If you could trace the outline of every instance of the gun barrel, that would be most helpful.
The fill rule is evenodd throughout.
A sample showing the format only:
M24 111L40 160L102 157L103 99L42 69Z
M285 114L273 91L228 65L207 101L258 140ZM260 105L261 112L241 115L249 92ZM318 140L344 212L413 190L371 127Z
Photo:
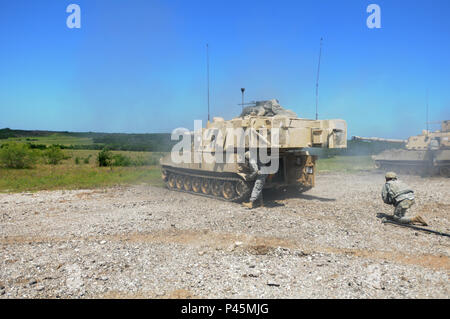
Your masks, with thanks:
M374 137L366 137L354 136L353 135L352 140L369 141L389 142L392 143L406 143L407 141L408 140L394 139L389 139Z

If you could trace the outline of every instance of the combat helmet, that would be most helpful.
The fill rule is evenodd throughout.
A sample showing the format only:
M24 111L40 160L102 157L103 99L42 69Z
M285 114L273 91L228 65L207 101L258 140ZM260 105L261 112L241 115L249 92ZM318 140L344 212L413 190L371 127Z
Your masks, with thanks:
M396 173L394 172L388 172L385 174L385 178L388 179L396 179L397 177Z

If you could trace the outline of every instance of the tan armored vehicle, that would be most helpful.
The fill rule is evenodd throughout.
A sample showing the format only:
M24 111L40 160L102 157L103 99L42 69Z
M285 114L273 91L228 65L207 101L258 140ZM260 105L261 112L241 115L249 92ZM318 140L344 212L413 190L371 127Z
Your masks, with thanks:
M401 144L402 148L386 150L377 155L372 156L376 167L385 170L392 170L412 174L422 174L426 173L434 175L437 174L448 177L450 176L450 120L441 122L441 130L432 132L424 130L420 135L410 137L406 140L397 140L377 138L367 138L355 136L352 138L356 140L373 141L382 141Z
M301 192L314 186L316 172L315 167L316 156L311 156L305 149L311 147L334 148L345 148L347 143L347 129L345 120L312 120L299 118L292 112L281 108L276 100L256 102L256 106L245 108L240 117L226 121L221 118L215 117L212 122L208 122L205 128L200 128L191 132L185 132L183 136L186 140L183 148L175 146L172 152L160 160L162 168L162 177L168 188L182 191L195 193L237 202L246 200L252 188L252 181L245 180L245 174L242 163L245 163L244 152L249 150L265 155L269 159L266 165L272 170L268 177L264 188L296 187Z

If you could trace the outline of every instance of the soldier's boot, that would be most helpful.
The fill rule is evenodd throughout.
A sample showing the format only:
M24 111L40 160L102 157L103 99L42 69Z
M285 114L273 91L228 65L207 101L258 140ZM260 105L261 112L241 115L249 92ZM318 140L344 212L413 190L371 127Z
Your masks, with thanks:
M250 201L248 202L243 202L242 205L247 208L252 209L254 208L254 202Z
M428 224L426 222L421 216L418 215L416 216L411 219L411 223L418 223L424 226L428 226Z

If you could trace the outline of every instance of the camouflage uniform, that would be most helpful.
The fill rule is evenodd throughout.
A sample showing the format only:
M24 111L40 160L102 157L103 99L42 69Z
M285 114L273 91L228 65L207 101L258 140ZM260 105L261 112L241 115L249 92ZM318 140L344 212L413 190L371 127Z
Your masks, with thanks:
M397 221L403 223L411 223L413 220L413 218L405 217L407 210L415 203L414 198L414 191L409 188L406 184L396 179L393 179L386 182L382 189L382 198L385 204L393 204L395 206L393 219Z
M260 197L261 202L263 200L262 193L263 188L267 178L267 174L262 174L258 173L258 175L254 184L254 185L250 198L251 203L252 202L254 202Z
M263 201L262 195L262 191L268 175L263 173L260 169L256 161L251 159L249 161L249 166L252 172L251 176L256 176L256 178L252 192L250 198L250 202L254 202L259 198Z

